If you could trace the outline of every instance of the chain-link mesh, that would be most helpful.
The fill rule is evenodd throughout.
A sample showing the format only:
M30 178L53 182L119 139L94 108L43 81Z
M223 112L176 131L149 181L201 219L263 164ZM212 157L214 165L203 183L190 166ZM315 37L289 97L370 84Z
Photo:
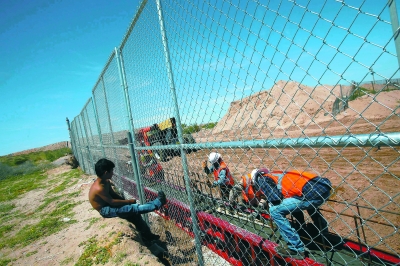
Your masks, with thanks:
M93 90L93 96L71 124L71 136L75 155L85 171L94 175L93 165L99 159L105 157L116 163L115 183L124 195L146 201L155 199L158 190L165 190L169 204L156 213L165 219L149 216L150 227L168 243L169 259L173 265L211 265L229 263L235 265L309 265L313 263L331 265L394 265L400 263L399 220L400 192L400 135L399 44L396 1L283 0L279 1L154 1L142 1L121 44L111 55ZM262 192L253 199L244 181L256 167L270 170L259 177L263 180L271 179L282 190L296 171L302 173L301 181L307 176L310 180L290 185L299 189L295 196L272 201L266 186L257 178ZM322 204L312 203L304 193L309 183L313 192L324 187L315 183L320 177L328 179L331 185L330 197ZM280 206L292 199L296 200L297 211L282 211L282 221L277 215ZM220 162L213 167L213 151L219 154ZM287 222L291 233L285 231L281 221ZM287 251L276 250L278 244ZM291 260L299 256L305 260ZM225 186L220 184L225 177Z

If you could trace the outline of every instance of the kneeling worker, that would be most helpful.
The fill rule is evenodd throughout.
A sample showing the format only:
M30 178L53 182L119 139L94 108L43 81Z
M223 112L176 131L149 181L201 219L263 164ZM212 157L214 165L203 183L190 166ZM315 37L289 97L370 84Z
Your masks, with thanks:
M263 209L266 207L267 202L264 198L263 194L260 190L256 190L254 186L254 180L253 178L256 172L261 172L266 173L270 172L265 167L260 169L255 169L250 173L246 175L242 176L240 181L234 185L229 195L229 201L232 206L236 206L237 202L236 201L239 194L242 194L242 202L249 205L253 207L259 207Z
M327 223L321 214L318 209L330 196L331 183L327 178L319 177L317 174L293 170L284 172L280 171L267 172L265 171L253 171L254 175L253 177L255 189L260 190L266 197L270 205L269 212L281 235L287 244L287 248L279 246L275 249L277 253L283 257L290 257L298 259L303 259L306 248L299 235L295 229L291 227L286 215L305 210L309 213L314 223L319 229L321 234L327 232Z
M204 171L207 175L213 173L214 177L214 181L210 187L219 187L222 200L229 200L229 194L234 184L234 180L229 169L219 153L213 152L208 156L208 160L211 164L211 168L208 168L206 160L202 164Z

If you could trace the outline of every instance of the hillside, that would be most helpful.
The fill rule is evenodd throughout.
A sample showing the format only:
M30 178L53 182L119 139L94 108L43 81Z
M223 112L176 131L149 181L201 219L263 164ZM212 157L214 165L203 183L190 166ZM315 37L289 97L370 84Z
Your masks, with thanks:
M391 132L398 131L400 126L400 112L399 108L400 102L400 90L384 91L374 95L365 95L354 100L348 102L348 108L343 112L333 116L332 111L335 100L341 95L348 96L351 86L335 86L325 85L312 88L293 81L278 81L269 91L262 91L237 101L232 102L228 111L218 123L211 132L207 131L199 132L196 137L198 141L235 139L297 137L331 135L369 133L374 132L377 124L382 132Z
M41 147L25 150L17 152L8 155L11 156L16 155L27 154L32 152L45 151L51 150L55 150L66 147L71 147L71 146L69 141L61 141L63 142L59 142L51 144Z

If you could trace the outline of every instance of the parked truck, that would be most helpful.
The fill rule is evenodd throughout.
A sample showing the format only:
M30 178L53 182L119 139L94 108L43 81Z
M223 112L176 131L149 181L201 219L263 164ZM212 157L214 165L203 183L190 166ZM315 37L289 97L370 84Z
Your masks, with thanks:
M144 146L159 146L166 145L179 144L179 142L176 125L176 121L174 117L172 117L160 123L147 127L142 128L138 130L135 134L135 140L137 141L137 145ZM159 160L163 161L167 161L169 157L180 156L180 149L163 149L161 150L153 150L154 156ZM191 144L195 143L194 137L190 134L184 134L183 139L185 144ZM185 151L188 153L196 151L195 149L186 149Z

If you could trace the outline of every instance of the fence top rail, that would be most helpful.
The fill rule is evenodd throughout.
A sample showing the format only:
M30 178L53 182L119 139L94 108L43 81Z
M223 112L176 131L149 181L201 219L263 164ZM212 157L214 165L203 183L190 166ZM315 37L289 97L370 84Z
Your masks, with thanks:
M113 50L110 55L102 71L99 76L99 77L92 90L92 93L94 93L94 91L97 87L99 83L100 83L102 79L104 74L107 70L115 55L114 50Z
M147 0L143 0L138 9L138 10L135 15L120 45L119 48L121 50L124 48L125 44L127 41L132 31L136 24L139 19L142 12L147 3Z
M332 147L365 147L398 146L400 145L400 132L393 132L391 133L377 133L367 134L349 135L327 136L322 136L306 138L287 138L267 140L243 140L224 142L211 142L191 144L183 144L160 146L145 146L145 148L151 150L174 149L178 149L182 146L185 148L202 148L206 149L221 148L275 148L298 147L309 147L311 148L327 146ZM144 146L136 146L134 150L143 150Z

